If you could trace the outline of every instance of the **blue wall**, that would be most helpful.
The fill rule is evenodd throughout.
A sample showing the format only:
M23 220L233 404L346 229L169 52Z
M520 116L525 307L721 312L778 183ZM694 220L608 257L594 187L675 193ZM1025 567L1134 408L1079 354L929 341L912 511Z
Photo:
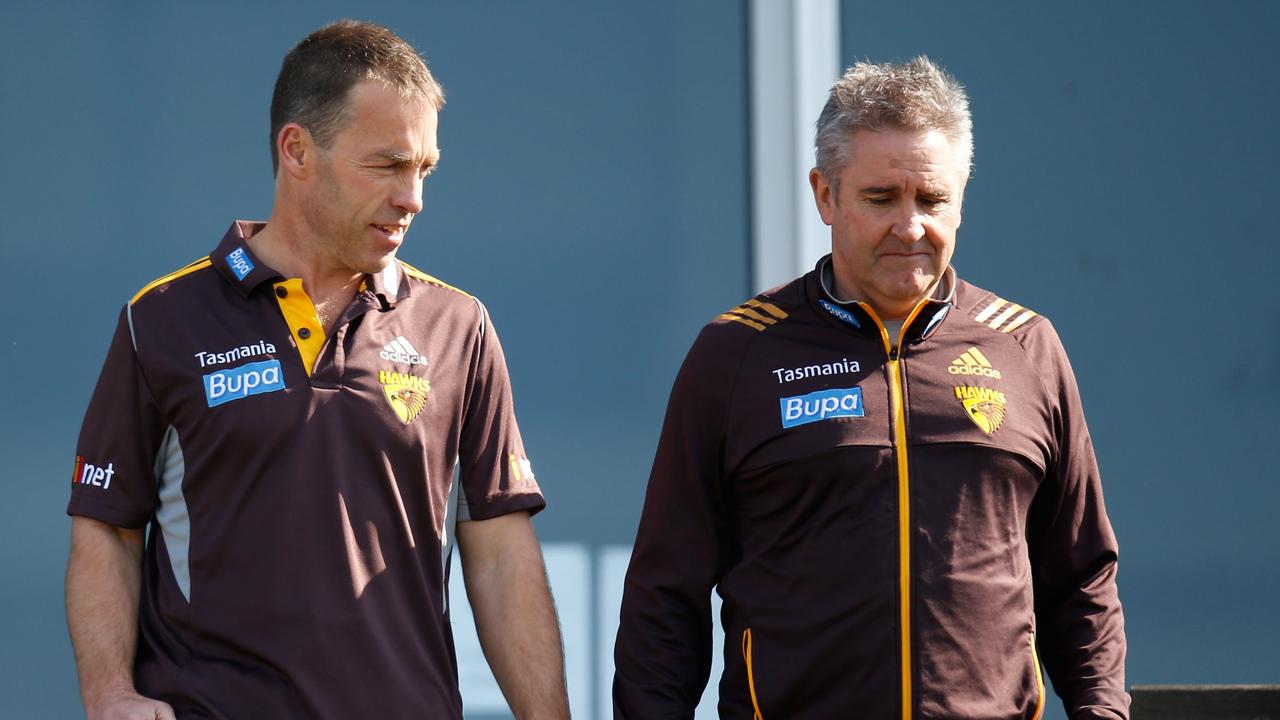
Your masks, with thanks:
M962 276L1052 317L1074 362L1102 469L1110 513L1121 543L1120 584L1130 639L1129 680L1133 684L1277 682L1275 648L1280 636L1280 548L1274 519L1280 500L1280 475L1269 455L1275 407L1280 403L1280 297L1270 285L1280 261L1280 244L1271 236L1280 145L1274 126L1279 109L1280 4L1160 2L1045 4L919 2L908 5L842 2L843 61L905 59L924 52L953 72L969 89L975 124L975 172L969 184L955 262Z

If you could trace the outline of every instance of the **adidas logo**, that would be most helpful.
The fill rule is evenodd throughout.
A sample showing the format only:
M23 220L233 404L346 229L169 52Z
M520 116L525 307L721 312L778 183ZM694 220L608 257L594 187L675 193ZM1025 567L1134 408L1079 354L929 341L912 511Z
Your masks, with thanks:
M399 336L385 347L379 354L382 359L405 364L425 366L429 364L428 359L419 353L404 336Z
M1001 379L1001 372L993 368L989 360L975 347L971 347L959 357L955 359L948 368L949 374L988 377L994 379Z

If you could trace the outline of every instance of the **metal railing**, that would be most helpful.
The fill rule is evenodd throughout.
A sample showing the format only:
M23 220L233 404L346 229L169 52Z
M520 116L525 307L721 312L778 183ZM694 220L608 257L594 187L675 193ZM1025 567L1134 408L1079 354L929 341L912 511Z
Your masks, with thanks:
M1149 685L1131 687L1131 720L1280 720L1280 685Z

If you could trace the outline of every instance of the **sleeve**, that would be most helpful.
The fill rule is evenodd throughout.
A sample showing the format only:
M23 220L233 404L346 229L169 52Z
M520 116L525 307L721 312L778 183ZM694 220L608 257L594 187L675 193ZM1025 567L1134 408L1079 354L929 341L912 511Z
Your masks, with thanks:
M127 305L122 312L96 387L86 412L77 444L68 514L90 517L119 527L140 528L146 524L157 505L156 458L163 435L162 418L139 364L131 330L130 309Z
M729 389L719 385L707 340L709 327L703 331L678 373L670 398L646 494L641 520L625 582L615 653L614 718L632 720L663 718L692 718L709 676L712 649L710 592L723 574L727 548L727 517L722 490L723 422ZM738 357L732 353L721 353L720 357Z
M459 469L462 492L459 497L459 520L484 520L519 511L538 512L546 505L526 454L515 416L512 390L504 355L496 333L489 321L487 310L477 301L480 320L477 333L476 346L460 438Z
M1129 698L1125 690L1126 643L1123 613L1117 591L1118 544L1105 509L1099 472L1076 381L1063 347L1050 322L1039 322L1024 342L1044 377L1051 402L1056 402L1054 421L1056 456L1032 505L1028 534L1033 570L1038 638L1041 657L1071 720L1086 718L1127 719Z

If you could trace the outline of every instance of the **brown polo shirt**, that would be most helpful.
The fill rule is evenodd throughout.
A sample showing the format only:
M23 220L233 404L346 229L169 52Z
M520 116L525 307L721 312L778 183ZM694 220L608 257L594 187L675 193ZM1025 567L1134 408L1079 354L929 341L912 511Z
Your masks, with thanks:
M254 256L245 242L262 224L236 222L212 254L144 287L123 311L79 439L68 512L128 528L147 527L135 679L140 693L170 702L182 718L461 718L461 707L447 601L448 564L455 522L541 509L544 505L517 428L504 355L484 307L474 298L400 262L367 281L327 336L299 279L285 279Z

